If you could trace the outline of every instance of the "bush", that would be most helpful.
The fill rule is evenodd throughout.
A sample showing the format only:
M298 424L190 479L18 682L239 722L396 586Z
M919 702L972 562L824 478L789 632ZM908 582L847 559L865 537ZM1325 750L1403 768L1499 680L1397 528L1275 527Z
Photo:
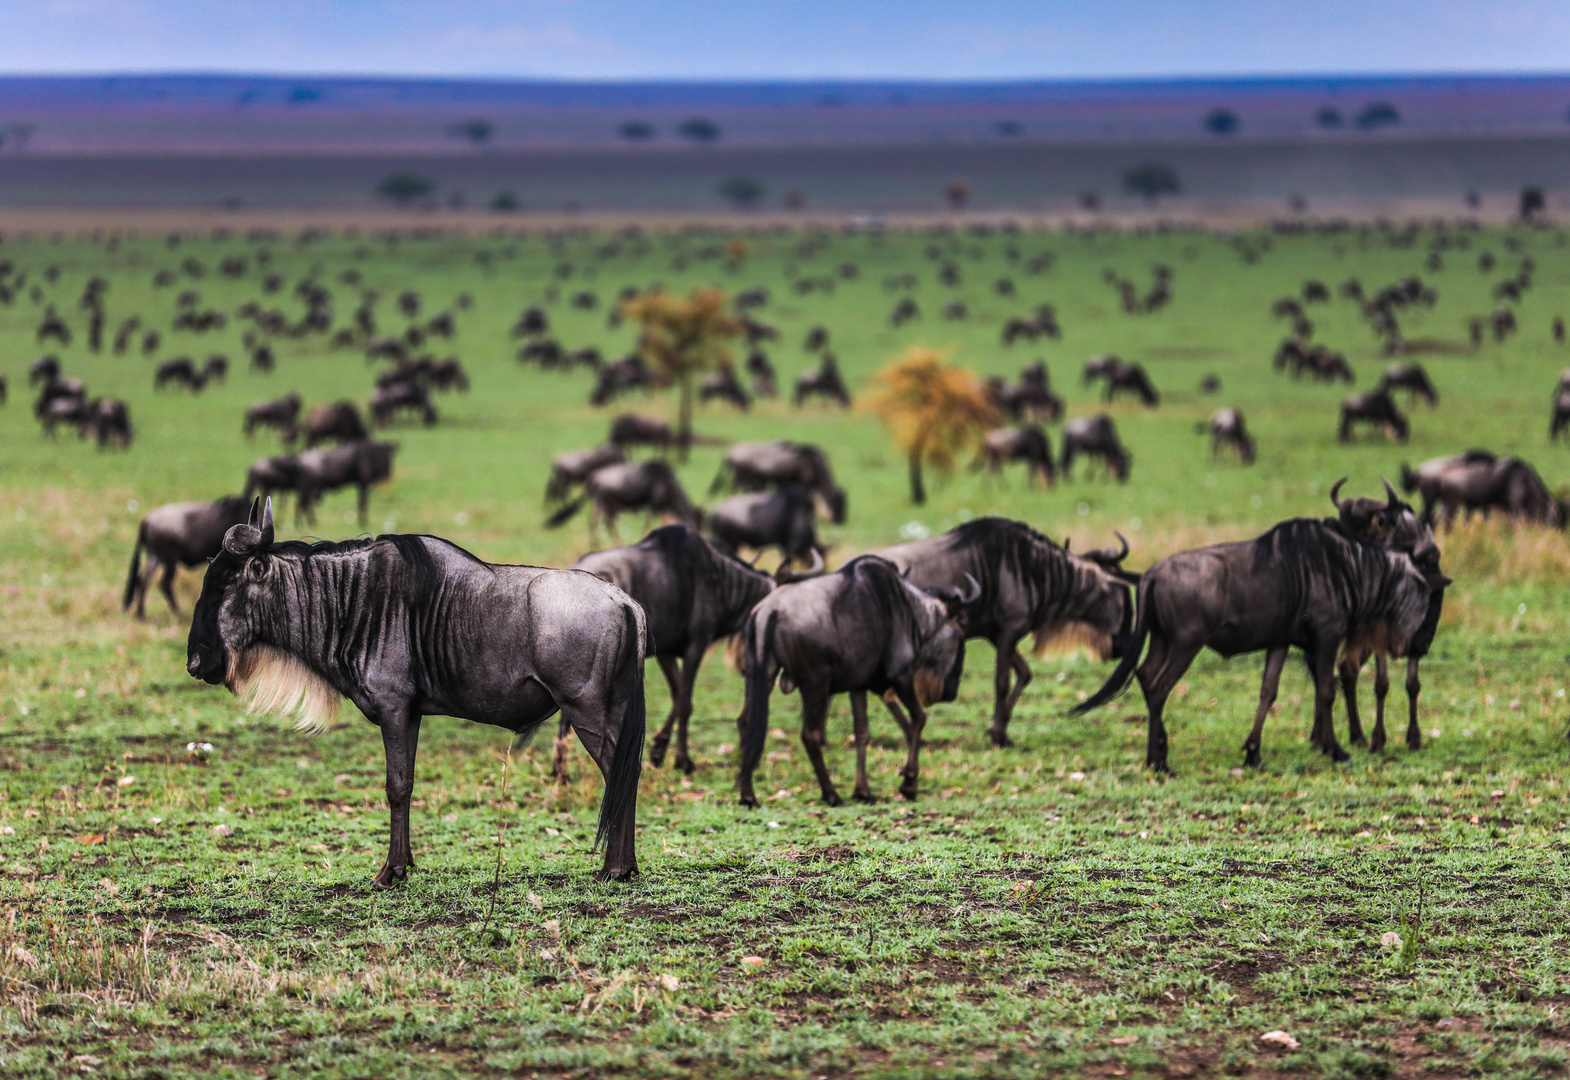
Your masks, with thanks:
M429 178L410 172L397 172L384 177L377 185L374 192L380 197L389 199L401 205L405 205L415 200L432 194L435 190L435 184Z
M1240 121L1237 115L1229 109L1219 108L1208 113L1203 121L1205 128L1215 135L1229 135L1236 131L1240 125Z
M677 128L677 133L683 137L695 142L712 142L718 139L721 133L720 128L713 121L700 117L692 117L683 121Z
M1365 106L1355 119L1356 126L1365 130L1371 130L1400 123L1400 114L1390 102L1374 102Z
M1122 179L1123 187L1128 191L1152 201L1163 195L1179 194L1182 190L1180 181L1175 171L1171 166L1160 163L1144 163L1125 170Z
M448 133L452 137L464 139L476 145L482 145L490 140L494 134L494 126L490 121L480 118L472 118L449 126Z
M645 141L652 138L655 134L655 128L646 122L633 120L625 122L618 127L617 132L621 138L631 141Z
M520 202L512 191L506 189L497 191L490 201L489 208L495 212L510 212L517 211L520 207Z
M739 208L749 208L757 204L765 194L765 186L755 177L748 175L733 175L722 180L718 187L720 195Z

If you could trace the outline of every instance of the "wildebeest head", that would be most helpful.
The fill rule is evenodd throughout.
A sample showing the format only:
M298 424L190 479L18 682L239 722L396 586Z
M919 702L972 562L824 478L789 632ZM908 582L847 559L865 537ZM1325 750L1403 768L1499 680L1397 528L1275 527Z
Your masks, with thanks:
M1437 566L1439 555L1430 527L1422 522L1410 505L1400 498L1395 489L1387 479L1382 480L1387 496L1384 501L1362 497L1340 499L1337 494L1348 478L1343 477L1332 486L1330 497L1338 512L1339 520L1343 528L1359 537L1411 555L1415 563L1421 567Z
M1133 634L1135 610L1133 587L1138 585L1141 575L1124 569L1121 564L1130 551L1126 538L1120 533L1115 533L1120 543L1118 550L1110 547L1090 550L1071 558L1091 564L1090 571L1097 580L1078 590L1081 608L1071 628L1060 628L1057 635L1079 643L1103 659L1121 659ZM1037 651L1042 650L1053 636L1037 630Z
M932 605L927 614L932 626L930 633L917 647L912 684L918 700L924 708L938 702L951 702L957 698L965 657L965 622L967 608L980 597L981 586L967 574L968 588L965 592L955 589L931 588L922 590Z

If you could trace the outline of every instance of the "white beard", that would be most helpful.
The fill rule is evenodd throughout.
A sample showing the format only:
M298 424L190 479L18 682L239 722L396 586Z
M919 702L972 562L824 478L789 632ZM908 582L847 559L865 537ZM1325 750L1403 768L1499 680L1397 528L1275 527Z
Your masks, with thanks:
M285 717L293 716L297 730L320 734L336 726L342 696L298 658L269 646L259 644L238 655L232 653L225 685L238 696L249 697L247 712L251 714L273 714Z

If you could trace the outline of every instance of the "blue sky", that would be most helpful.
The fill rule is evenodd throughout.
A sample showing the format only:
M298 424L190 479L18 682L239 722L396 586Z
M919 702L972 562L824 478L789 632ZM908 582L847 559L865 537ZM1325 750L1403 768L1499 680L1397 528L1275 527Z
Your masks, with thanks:
M569 78L912 78L967 79L1319 73L1560 72L1570 69L1570 0L1048 0L987 2L907 0L453 0L14 0L0 5L0 74L203 71Z

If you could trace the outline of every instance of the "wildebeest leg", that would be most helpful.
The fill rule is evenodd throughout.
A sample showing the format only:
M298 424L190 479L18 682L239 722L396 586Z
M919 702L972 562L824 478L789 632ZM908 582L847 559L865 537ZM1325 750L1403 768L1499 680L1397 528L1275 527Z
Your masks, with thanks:
M650 745L649 763L657 767L662 764L670 739L681 709L681 680L676 657L665 655L656 655L656 659L666 679L671 697L671 709L663 726L655 735Z
M802 741L819 783L823 801L832 807L842 805L843 801L838 794L827 770L822 750L826 737L826 721L829 703L829 695L825 689L803 685L799 687L802 705Z
M1148 711L1147 752L1146 766L1160 773L1172 774L1168 761L1168 739L1163 720L1164 707L1170 692L1195 659L1202 645L1173 645L1162 636L1152 632L1150 648L1137 673Z
M386 766L386 790L390 813L390 833L387 859L372 883L379 888L387 888L406 878L407 870L414 865L411 848L409 811L414 781L414 771L421 716L407 705L384 713L381 720Z
M179 563L172 560L165 565L159 585L160 592L164 595L172 612L178 616L180 612L173 591L172 584Z
M159 560L155 556L150 556L145 571L138 583L137 590L137 598L136 617L140 619L145 618L145 603L147 592L152 586L153 579L160 568Z
M1028 665L1019 654L1017 648L1021 635L1006 634L996 645L995 706L990 735L994 746L1007 748L1014 745L1006 732L1017 700L1032 677ZM1011 674L1017 676L1011 687Z
M902 688L898 692L901 701L909 711L910 719L905 728L908 755L906 766L901 770L902 781L899 793L907 800L915 801L918 791L919 769L919 755L922 733L926 719L925 712L913 693Z
M852 691L849 696L853 715L854 740L857 754L855 787L852 798L861 802L874 802L875 798L871 792L866 770L866 756L870 738L865 691Z
M1375 659L1375 688L1376 719L1369 748L1373 752L1382 751L1386 744L1386 733L1384 719L1385 704L1389 685L1387 656L1383 653L1377 653Z
M1421 749L1422 741L1421 730L1418 724L1418 699L1421 687L1418 658L1408 658L1407 676L1405 685L1409 703L1409 724L1406 737L1409 749L1414 750Z
M679 685L675 691L677 704L677 747L674 761L675 767L687 774L695 772L696 766L689 754L688 735L689 724L693 709L693 693L697 675L703 656L707 649L707 643L695 642L681 661Z
M567 756L571 747L572 726L564 712L559 721L558 735L555 741L552 773L553 781L562 785L570 781L570 776L567 770Z
M1267 715L1276 700L1280 676L1289 650L1284 647L1267 650L1258 706L1254 725L1244 745L1246 766L1257 768L1262 764L1262 732Z
M358 502L357 506L358 512L358 523L362 529L367 526L368 520L368 498L370 488L368 484L362 483L358 487Z
M1349 760L1350 756L1340 745L1335 736L1333 724L1333 705L1336 691L1335 668L1335 651L1333 646L1329 649L1304 652L1315 684L1315 707L1314 742L1337 763Z
M1348 721L1348 737L1351 744L1359 746L1367 746L1367 740L1363 733L1357 702L1357 682L1363 659L1352 652L1342 657L1339 666L1339 674Z

